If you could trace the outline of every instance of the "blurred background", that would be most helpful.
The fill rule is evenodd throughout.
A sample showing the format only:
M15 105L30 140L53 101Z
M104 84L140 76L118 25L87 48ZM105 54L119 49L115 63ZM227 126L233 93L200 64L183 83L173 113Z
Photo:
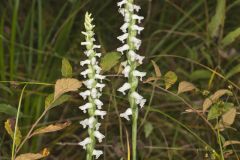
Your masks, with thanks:
M145 28L140 37L143 41L139 54L147 57L139 70L146 71L149 78L155 74L151 60L154 60L161 70L162 74L172 70L178 77L178 81L189 81L199 88L199 92L184 94L180 96L176 94L177 85L173 85L169 90L146 83L140 83L139 90L147 100L147 104L144 109L140 110L139 120L138 141L139 159L148 160L170 159L168 160L211 159L214 154L202 141L206 143L219 153L219 148L217 139L209 126L198 114L185 112L188 107L186 103L197 109L201 108L201 104L206 97L203 92L214 93L217 89L226 88L230 85L228 79L239 87L240 58L240 45L237 37L230 43L222 43L222 39L230 32L240 27L240 0L226 1L225 19L220 23L217 34L209 34L209 24L222 0L136 0L137 4L141 6L140 14L145 17L144 21L141 25ZM84 49L80 44L85 39L81 33L84 29L84 16L87 11L92 13L94 18L96 38L97 42L102 46L101 51L103 55L115 51L121 44L116 37L122 34L120 28L123 22L123 18L118 12L117 1L113 0L7 0L0 0L0 81L31 81L51 83L55 83L57 79L61 78L61 66L62 58L66 58L72 63L75 78L84 79L79 75L83 69L78 63L86 58L83 53ZM19 153L34 152L47 148L51 151L48 160L71 160L84 159L86 153L77 143L86 137L87 131L80 126L79 121L87 117L77 107L84 103L78 93L72 93L70 101L52 109L40 122L39 127L49 124L68 120L72 122L71 126L61 131L42 135L34 137L25 144ZM115 91L125 80L117 75L119 63L110 70L103 73L109 76L103 97L104 107L109 113L102 122L101 132L105 133L106 139L98 147L104 149L104 155L100 159L108 160L127 159L127 134L130 138L131 130L131 123L119 118L118 114L128 108L128 100ZM24 136L27 131L44 110L45 97L54 91L50 86L32 85L27 87L23 99L21 112L25 115L20 119L19 126ZM0 83L0 102L17 108L22 85L11 83ZM0 112L0 159L9 159L11 151L11 139L4 129L4 121L11 116ZM240 125L238 121L235 121L233 128L223 133L224 138L237 140L240 138L238 133ZM238 159L238 145L230 156L226 155L226 159ZM232 87L236 96L230 100L239 107L238 103L239 99L237 95L239 89ZM162 87L163 81L153 82ZM224 77L219 77L215 72L220 73Z

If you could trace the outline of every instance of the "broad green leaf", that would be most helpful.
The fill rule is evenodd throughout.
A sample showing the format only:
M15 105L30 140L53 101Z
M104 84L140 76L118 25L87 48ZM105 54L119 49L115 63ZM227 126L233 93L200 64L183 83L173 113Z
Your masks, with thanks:
M165 87L167 89L169 89L172 85L176 83L177 79L177 76L174 72L170 71L168 72L164 75Z
M233 103L219 103L212 105L212 107L210 109L208 113L208 120L216 119L218 117L225 114L226 113L234 107Z
M196 70L191 73L190 78L191 80L196 81L196 80L209 79L211 76L211 72L207 70L205 70L199 69L201 70Z
M105 55L104 56L101 60L101 63L100 64L103 70L104 71L108 71L118 63L120 58L121 58L121 54L118 52L111 52L109 53L108 53Z
M237 74L238 73L240 73L240 64L237 65L230 70L226 75L226 77L225 75L226 79L228 79L233 76Z
M10 105L6 104L0 104L0 113L2 113L12 116L16 116L17 112L17 109L14 107ZM20 116L22 116L22 113L20 113Z
M145 136L147 139L152 132L153 130L153 127L151 123L150 122L146 122L144 125L144 130Z
M72 78L63 78L58 80L57 81L55 85L54 97L54 101L55 100L63 94L71 91L77 91L82 85L82 84L79 80Z
M215 15L213 16L208 26L208 29L210 37L215 38L219 38L219 35L221 35L223 31L224 23L225 19L226 5L226 0L217 0L217 3Z
M222 43L223 47L225 47L229 45L235 41L239 36L240 38L240 28L237 28L237 29L227 34L223 39L221 43Z
M12 139L14 138L15 121L15 119L8 119L5 123L5 129ZM15 144L17 146L21 143L22 137L21 133L18 127L17 127L16 131Z
M49 94L45 99L45 108L51 107L49 106L52 104L54 100L54 94Z
M49 106L45 106L45 109L51 109L57 106L62 104L70 99L71 96L69 95L63 95L61 96L55 100L53 101L49 104L47 105Z
M67 78L71 78L72 76L72 67L69 61L65 58L63 58L62 61L62 69L61 67L62 76Z

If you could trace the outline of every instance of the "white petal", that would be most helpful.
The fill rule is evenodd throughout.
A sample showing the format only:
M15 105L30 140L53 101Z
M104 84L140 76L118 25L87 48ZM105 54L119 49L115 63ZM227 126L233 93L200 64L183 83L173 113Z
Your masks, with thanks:
M93 70L87 69L86 70L81 72L81 75L85 76L83 77L86 78L86 75L93 72L91 71Z
M101 120L102 119L104 118L102 117L106 115L106 111L96 110L95 111L95 115L97 116L101 116Z
M128 77L129 75L129 73L131 69L132 68L128 65L129 66L126 66L122 72L124 75L124 77Z
M129 34L128 33L124 33L123 35L117 37L117 39L119 39L123 44L124 42L124 40L127 39Z
M99 150L95 150L94 148L93 153L93 155L97 156L96 157L97 160L103 153L103 151Z
M90 79L83 82L83 84L89 89L91 89L92 88L95 81L94 79Z
M125 23L119 28L123 31L122 32L126 33L127 31L128 26L129 28L129 23Z
M92 42L88 41L89 42L81 42L81 45L92 45Z
M119 2L118 1L117 6L119 6L121 8L123 5L127 3L127 0L123 0Z
M98 139L99 143L101 143L103 138L105 138L105 136L101 133L98 131L94 131L94 136Z
M98 79L102 80L100 81L103 82L101 81L107 77L102 75L96 74L95 73L95 78Z
M95 126L95 129L98 130L99 130L99 128L101 125L101 123L97 123Z
M98 92L96 88L92 88L91 91L91 97L95 99L96 97L97 99L97 94Z
M141 82L142 80L142 79L145 75L146 77L146 72L141 72L137 70L134 70L133 72L133 76L141 77L140 78Z
M102 47L99 45L93 45L93 49L98 49Z
M85 64L90 64L90 60L83 60L85 61L81 61L80 64L82 66L87 65Z
M129 116L132 115L132 109L130 108L128 108L125 112L120 114L120 117L122 117L129 121L129 119L130 121Z
M98 83L97 82L96 87L100 89L101 92L102 90L105 86L105 84Z
M123 55L123 52L129 49L129 45L128 44L124 44L124 45L118 48L117 47L117 51L122 53Z
M138 33L139 35L140 33L144 28L136 25L135 24L134 26L133 24L132 29L137 31Z
M90 144L91 143L91 139L88 137L89 138L85 138L83 141L79 142L79 145L83 146L84 149L86 149L86 145Z
M92 108L92 104L90 103L86 103L86 104L79 107L79 109L81 109L85 114L87 109L88 110L90 108Z
M132 17L133 19L138 20L138 23L141 23L141 19L142 20L145 18L143 16L139 16L135 14L133 14Z
M118 89L118 91L123 93L124 96L126 94L125 91L130 89L131 87L132 86L128 83L124 83L123 86Z
M95 99L94 102L99 110L100 109L101 109L103 105L103 102L98 99Z
M90 91L88 89L87 91L81 92L78 94L83 97L84 101L87 97L88 96L90 96Z

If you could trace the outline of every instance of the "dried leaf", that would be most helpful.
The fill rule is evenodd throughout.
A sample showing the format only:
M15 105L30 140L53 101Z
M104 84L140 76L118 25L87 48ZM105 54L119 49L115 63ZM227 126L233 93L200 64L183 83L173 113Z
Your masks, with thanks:
M179 83L178 90L178 94L190 91L197 89L192 83L185 81L183 81Z
M225 89L221 89L217 91L212 95L208 98L206 98L203 104L203 112L205 112L213 103L217 102L217 100L221 97L226 94L231 95L232 95L232 92L229 90Z
M82 84L79 80L72 78L65 78L57 80L56 84L55 85L54 100L55 100L63 94L70 91L76 91L80 88Z
M69 61L65 58L63 58L62 61L62 66L61 70L63 78L64 77L71 78L72 76L72 67Z
M47 148L43 148L45 149L41 152L43 153L28 153L22 154L18 156L17 156L15 160L36 160L44 158L48 156L49 154L49 152Z
M226 113L222 115L222 120L224 124L228 125L232 125L235 119L236 115L236 108L231 108L231 109L226 112Z
M54 124L48 125L50 126L40 128L35 130L32 134L32 136L35 135L46 133L58 131L63 129L67 127L72 123L68 122L64 122L66 123L61 123L53 125Z
M151 61L154 67L155 72L156 76L157 77L161 77L162 74L161 73L160 69L156 63L154 62L156 61L151 60L153 61Z
M151 77L147 78L144 82L143 80L143 83L147 83L157 80L159 80L159 78L155 77Z
M164 75L165 87L167 89L169 89L172 85L176 83L177 79L177 76L174 72L170 71L168 72Z
M13 140L14 136L15 124L15 119L8 119L5 123L5 128L7 132L11 137ZM22 137L22 135L18 127L16 129L15 144L17 146L21 143Z
M226 146L238 144L240 145L240 141L232 140L228 140L230 141L225 141L225 144L224 142L223 147L228 147Z

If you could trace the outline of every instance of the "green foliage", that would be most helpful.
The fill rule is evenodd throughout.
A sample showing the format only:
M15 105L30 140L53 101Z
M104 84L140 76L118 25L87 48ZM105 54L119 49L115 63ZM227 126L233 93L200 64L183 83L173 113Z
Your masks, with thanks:
M100 62L101 67L103 70L104 71L108 71L114 67L118 62L119 64L119 59L121 58L121 54L118 52L110 52L106 54L105 54L103 58L101 60L101 64Z
M169 71L164 75L165 87L167 89L168 89L177 82L178 77L177 76L174 72L170 71Z
M12 116L16 116L17 112L17 109L14 107L8 104L0 104L0 113L2 113ZM24 114L20 113L20 117L21 116Z
M209 111L208 116L208 120L216 119L217 118L228 111L229 110L234 107L234 104L232 103L223 103L222 102L212 105Z
M65 58L63 58L62 61L62 69L61 67L62 76L67 78L71 78L72 76L72 67L69 61Z
M221 43L223 46L224 47L228 46L234 42L239 36L240 38L240 28L238 28L233 31L228 33L223 39Z
M152 123L148 122L145 122L144 126L144 130L145 136L147 139L149 137L153 130L153 126Z

